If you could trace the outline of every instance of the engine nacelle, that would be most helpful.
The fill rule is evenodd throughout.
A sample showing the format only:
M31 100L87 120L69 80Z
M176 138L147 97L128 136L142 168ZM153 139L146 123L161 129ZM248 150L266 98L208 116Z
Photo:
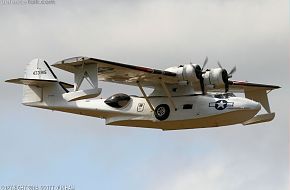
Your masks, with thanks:
M226 70L225 70L221 68L214 68L216 69L212 69L208 71L207 71L203 74L204 82L205 85L215 85L213 86L224 85L226 83L225 80L227 78L227 74Z
M185 64L185 65L177 67L173 67L166 70L169 71L174 72L176 73L179 80L182 81L198 82L199 80L199 76L198 74L202 73L201 72L201 69L199 65L195 64ZM200 72L200 73L196 73L199 72Z

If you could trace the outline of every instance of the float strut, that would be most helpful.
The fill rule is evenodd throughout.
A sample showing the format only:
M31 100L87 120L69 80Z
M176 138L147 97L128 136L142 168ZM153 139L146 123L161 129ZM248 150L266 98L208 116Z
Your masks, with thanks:
M160 78L160 82L163 88L163 89L165 92L169 100L173 107L174 107L175 111L177 111L176 105L175 104L170 93L163 80L161 79L163 78Z
M151 110L154 111L154 109L149 99L146 94L139 81L137 81L137 84L140 90L148 104Z

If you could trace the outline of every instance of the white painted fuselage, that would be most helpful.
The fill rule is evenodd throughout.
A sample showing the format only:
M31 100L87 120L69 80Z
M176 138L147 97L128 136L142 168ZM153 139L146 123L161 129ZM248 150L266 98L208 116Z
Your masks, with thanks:
M155 108L159 105L164 104L168 105L170 110L169 116L163 121L158 120L144 97L130 96L130 99L124 107L119 108L115 108L106 104L104 99L91 99L68 102L61 97L47 94L42 101L32 103L26 102L25 105L35 107L59 111L101 118L105 119L107 125L129 126L136 127L156 128L165 130L178 129L203 128L208 127L214 127L238 124L248 120L255 116L262 106L257 102L241 97L222 97L218 98L213 95L215 94L201 95L191 95L172 97L176 107L174 108L170 103L169 99L165 96L150 96L148 97L153 107Z

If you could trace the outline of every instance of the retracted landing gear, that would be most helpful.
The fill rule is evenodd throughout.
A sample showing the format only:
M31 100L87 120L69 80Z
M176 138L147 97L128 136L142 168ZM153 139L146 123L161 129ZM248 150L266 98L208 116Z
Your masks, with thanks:
M166 104L162 104L158 105L155 109L154 113L156 118L161 121L165 120L169 117L170 113L170 109L168 105Z

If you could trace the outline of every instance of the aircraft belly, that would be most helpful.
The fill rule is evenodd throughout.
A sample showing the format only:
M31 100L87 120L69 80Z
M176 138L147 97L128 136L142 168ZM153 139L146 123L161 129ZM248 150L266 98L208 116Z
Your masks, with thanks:
M125 120L121 118L109 119L107 120L106 124L109 125L125 126L132 127L155 128L157 129L168 130L191 129L197 128L201 128L216 127L236 124L241 123L248 120L254 116L257 112L258 111L252 110L236 110L238 111L233 111L221 114L191 119L181 120L162 121L142 120L137 120L131 119Z
M229 125L241 123L250 119L255 116L259 109L247 108L245 106L246 100L240 98L226 99L218 99L210 97L200 96L191 96L187 97L175 97L174 99L175 105L177 109L176 112L172 105L167 98L152 98L151 101L153 106L155 107L161 104L167 104L170 108L170 113L168 118L164 121L160 121L157 119L152 111L150 112L149 108L139 115L131 115L111 117L106 119L106 124L111 125L131 126L136 127L154 128L166 130L172 130L185 129L198 128L213 127ZM135 109L136 105L139 101L147 103L141 99L136 100L135 104L133 104L132 108ZM185 109L184 105L188 105ZM137 112L134 110L130 110L133 112Z
M102 118L106 119L106 124L110 125L129 126L136 127L153 128L165 130L173 130L198 128L215 127L242 123L250 119L255 116L259 109L247 108L246 99L236 98L224 100L203 96L187 96L183 97L173 97L177 109L175 112L174 105L165 97L150 97L150 101L155 109L158 105L164 104L168 105L170 109L170 114L165 120L159 121L144 98L136 97L131 97L131 99L127 105L121 108L114 108L106 104L103 99L81 100L74 102L64 102L57 104L59 106L54 106L37 103L29 105L30 106L48 109L65 112Z

